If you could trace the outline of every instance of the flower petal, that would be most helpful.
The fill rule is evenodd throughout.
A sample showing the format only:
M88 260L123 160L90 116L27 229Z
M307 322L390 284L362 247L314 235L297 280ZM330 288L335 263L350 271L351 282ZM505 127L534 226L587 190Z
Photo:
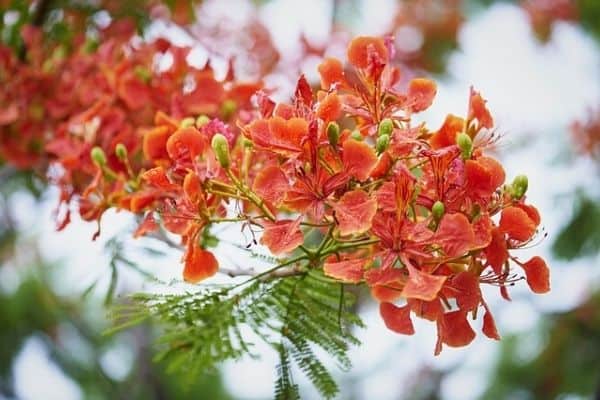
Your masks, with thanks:
M380 314L387 328L399 334L411 335L415 333L414 327L410 317L410 307L406 305L402 307L398 307L391 303L384 302L380 304Z
M526 211L518 207L511 206L502 210L500 221L500 230L505 233L511 238L521 241L528 241L535 233L537 226L533 220L529 216Z
M364 142L351 139L344 141L343 148L343 164L346 171L357 179L363 181L367 179L374 168L378 160L373 148Z
M339 231L341 235L347 235L361 233L365 232L371 228L373 219L377 210L377 203L375 199L369 197L367 193L361 190L353 190L355 191L346 192L338 202L333 206L335 211L335 217L338 222Z
M549 270L544 260L540 256L536 256L531 259L522 265L526 275L527 282L532 291L539 294L550 292L550 275Z
M363 277L363 271L365 260L363 259L352 259L350 260L346 260L335 262L325 262L323 269L325 275L349 283L358 283L362 281Z
M434 300L437 296L447 278L446 276L436 276L420 271L409 263L405 263L409 272L409 276L401 295L406 298L411 298L429 301Z
M218 262L212 253L203 249L194 243L191 243L188 247L185 257L185 265L183 273L183 277L186 282L196 283L214 275L218 270Z
M281 220L274 222L264 222L264 227L265 229L260 240L261 244L266 245L274 255L278 255L292 252L294 250L304 242L304 238L300 228L300 218L295 220Z

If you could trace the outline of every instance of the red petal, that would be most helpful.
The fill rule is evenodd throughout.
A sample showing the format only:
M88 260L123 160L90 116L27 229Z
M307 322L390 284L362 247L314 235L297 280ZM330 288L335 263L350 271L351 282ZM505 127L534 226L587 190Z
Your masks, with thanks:
M170 158L174 161L186 156L193 160L197 156L201 154L208 145L206 137L199 132L195 127L186 127L178 130L171 135L167 141L166 147Z
M459 310L443 314L442 316L438 321L438 346L436 346L436 356L441 350L441 342L452 347L460 347L465 346L472 342L476 335L474 331L467 320L467 312Z
M449 114L446 118L441 128L429 139L431 147L434 149L438 149L456 144L456 135L464 130L464 119L453 115Z
M363 277L363 268L365 263L365 259L354 259L350 260L345 260L337 262L325 262L323 269L325 275L349 283L360 283Z
M468 189L488 195L495 191L498 187L504 183L505 177L505 173L503 168L499 162L492 158L488 157L480 157L476 160L467 160L465 163L465 169L466 181Z
M502 210L501 218L499 223L501 231L508 234L508 236L519 241L528 241L534 234L537 227L535 223L523 209L511 206Z
M415 332L410 316L410 309L408 305L402 307L398 307L390 303L384 302L380 304L380 314L387 328L399 334L411 335Z
M425 273L412 266L410 263L405 263L409 272L409 276L401 295L406 298L411 298L429 301L434 300L437 296L447 278L446 276L437 276Z
M183 277L186 282L196 283L214 275L218 270L218 262L211 252L205 250L193 243L189 246L185 256L185 267L183 273Z
M253 190L261 197L265 200L276 206L280 205L284 199L287 191L289 191L290 186L286 176L278 166L271 165L259 171L255 178L253 185Z
M471 88L470 98L469 103L469 120L473 119L477 119L482 126L489 129L493 127L493 120L491 115L489 111L486 106L486 102L481 96L478 92Z
M341 116L342 110L342 104L339 97L336 93L330 93L321 100L318 107L316 112L317 116L327 122L337 120Z
M343 145L343 162L346 172L352 175L358 180L363 181L367 179L375 166L378 160L373 148L364 142L351 139L345 141Z
M152 161L162 159L166 159L168 155L166 147L167 141L170 135L170 129L166 126L158 126L144 133L143 140L143 151L145 159Z
M430 321L436 321L443 312L443 308L439 299L436 299L432 301L425 301L417 299L407 299L408 303L413 313L421 318L426 319Z
M368 194L361 190L355 190L350 192L346 192L338 202L334 205L335 217L338 222L338 227L341 235L347 235L365 232L371 228L372 222L377 210L377 203L375 199L370 198Z
M370 50L375 52L383 62L384 64L387 63L388 56L388 52L383 39L375 37L360 36L353 39L349 45L347 52L347 57L349 62L356 67L365 69L365 68L369 67L369 54Z
M442 219L439 227L434 236L433 241L441 246L447 257L455 257L463 255L470 249L474 247L475 237L472 226L466 216L460 213L445 214Z
M266 245L273 254L278 255L291 252L294 250L304 242L303 234L299 228L301 219L295 220L282 220L274 222L265 222L264 225L265 230L260 240L261 244Z
M546 293L550 291L550 275L549 270L544 260L540 256L536 256L531 259L522 265L525 272L528 285L534 293Z
M144 219L139 225L135 232L134 231L133 237L136 238L143 236L148 233L156 231L159 227L154 218L152 212L149 212Z
M318 66L318 70L321 77L321 87L328 91L332 84L344 82L344 77L343 66L340 60L333 58L327 58Z
M408 104L412 112L420 112L430 107L437 92L437 87L435 82L431 80L422 78L418 78L410 81L408 89Z
M455 297L457 301L458 307L462 310L469 311L477 308L481 302L481 293L478 276L466 271L465 271L458 274L452 278L451 284L452 290L448 293L454 293L454 295L448 297Z
M492 222L488 214L484 213L478 218L473 225L474 237L474 243L477 248L485 248L491 243L492 239L492 231L493 227Z
M203 207L205 204L205 198L203 189L200 180L197 175L193 172L189 172L184 179L183 184L183 189L185 193L188 200L193 204L199 207Z
M391 284L386 286L378 285L371 287L371 294L373 298L380 302L392 302L397 300L402 297L401 288L394 288L395 284Z
M505 236L498 228L494 228L491 232L492 236L492 240L488 246L484 251L488 264L491 265L495 273L500 274L502 270L503 264L507 261L508 257L508 253Z
M497 329L494 319L490 311L486 307L486 310L483 319L483 326L482 331L487 337L491 339L500 340L500 336Z

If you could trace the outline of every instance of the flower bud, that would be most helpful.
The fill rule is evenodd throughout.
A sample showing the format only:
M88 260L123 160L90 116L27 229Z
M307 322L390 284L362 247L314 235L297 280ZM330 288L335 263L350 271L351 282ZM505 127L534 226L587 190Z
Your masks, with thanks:
M528 188L528 179L526 175L519 175L514 178L512 185L512 197L516 199L521 199L525 194Z
M457 135L456 140L458 146L462 152L462 158L465 159L470 159L472 154L473 145L471 137L467 134L463 132L462 132Z
M102 148L98 146L96 146L90 151L90 156L93 161L98 167L102 167L106 165L107 161L106 155L105 154Z
M195 125L196 121L195 119L191 117L188 117L181 120L179 126L181 128L191 127Z
M387 118L380 122L378 129L378 134L379 136L388 135L388 136L392 134L394 126L393 127L393 122L391 119Z
M224 120L228 120L235 112L237 109L237 104L234 100L228 99L223 102L221 106L221 113Z
M147 83L151 80L152 76L152 74L150 70L140 65L139 65L135 67L134 72L135 74L142 82Z
M388 148L390 141L390 136L386 134L383 134L377 139L376 144L376 150L377 154L380 154L384 152Z
M431 211L433 217L435 221L440 221L445 212L445 208L444 204L440 201L436 201L433 205Z
M122 161L124 161L126 160L128 156L128 152L126 146L122 143L118 143L115 147L115 153L118 159Z
M243 138L242 140L242 144L244 148L248 148L249 149L253 147L254 146L253 141L247 138Z
M363 137L359 130L355 129L357 130L352 131L351 135L349 136L353 139L358 141L362 141L363 139Z
M203 114L203 115L198 116L198 117L195 122L195 126L199 129L210 122L210 118L206 115Z
M216 156L216 157L220 164L224 169L228 169L230 165L230 161L229 146L227 140L223 134L218 133L213 136L211 144Z
M327 134L329 141L330 144L335 147L338 144L339 140L340 132L339 125L335 122L330 122L327 127Z

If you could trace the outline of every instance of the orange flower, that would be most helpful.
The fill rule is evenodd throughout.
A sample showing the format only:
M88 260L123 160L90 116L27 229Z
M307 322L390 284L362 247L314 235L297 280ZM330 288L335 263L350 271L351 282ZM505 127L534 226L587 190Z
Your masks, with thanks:
M521 208L513 206L511 206L502 210L500 222L500 230L508 235L509 237L522 242L530 239L536 231L537 225L533 219L528 214L528 213Z
M388 52L383 39L376 37L359 36L353 39L348 47L347 54L348 61L353 65L359 68L365 69L369 67L372 57L378 57L381 61L381 63L386 64L388 60Z

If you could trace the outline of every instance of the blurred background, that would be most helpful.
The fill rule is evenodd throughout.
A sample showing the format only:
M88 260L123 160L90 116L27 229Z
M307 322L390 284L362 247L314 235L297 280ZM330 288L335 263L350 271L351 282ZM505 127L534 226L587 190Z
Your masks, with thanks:
M480 336L470 347L446 350L434 358L435 327L416 320L417 336L398 336L384 327L375 305L365 300L358 305L367 328L356 332L363 344L352 351L353 369L345 371L334 370L342 390L339 399L600 399L600 0L535 0L513 1L475 0L254 0L195 1L173 18L193 12L196 20L184 30L146 12L136 0L127 11L137 18L149 20L142 30L144 40L166 35L182 44L194 46L196 62L206 62L207 53L223 71L230 54L248 51L235 59L242 77L262 76L280 99L288 99L299 71L317 83L316 65L325 56L343 57L347 42L355 34L395 35L397 51L395 60L407 76L433 76L438 82L438 95L432 108L419 117L436 130L447 113L465 115L470 85L476 86L487 100L503 138L494 155L503 161L509 177L524 173L530 177L529 201L539 207L547 237L527 252L543 255L551 266L551 293L537 297L518 285L512 290L513 302L502 301L493 287L485 296L496 317L502 341L497 343ZM111 211L103 220L101 238L90 241L96 227L75 217L67 230L55 232L53 213L59 194L33 171L18 171L0 162L0 399L270 399L277 356L268 348L258 349L263 357L225 364L221 370L191 382L169 371L167 366L153 360L157 327L144 325L115 335L102 335L111 326L106 306L123 300L128 293L159 288L165 289L179 277L179 253L152 239L132 240L129 235L136 221ZM0 1L1 41L17 40L18 28L30 18L27 1ZM53 27L64 34L71 28L57 12ZM308 384L300 380L304 399L320 398ZM83 2L55 1L56 11ZM108 11L95 11L95 18L112 18ZM211 37L228 44L216 49Z

